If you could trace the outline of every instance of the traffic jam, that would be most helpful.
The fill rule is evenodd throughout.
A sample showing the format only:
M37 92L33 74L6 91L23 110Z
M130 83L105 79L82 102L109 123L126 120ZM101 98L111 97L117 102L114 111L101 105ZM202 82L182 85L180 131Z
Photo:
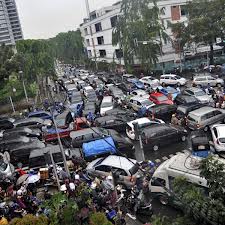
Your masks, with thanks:
M21 117L5 116L0 116L0 143L1 155L0 159L1 193L11 197L15 205L6 207L17 207L17 216L22 214L30 208L18 203L17 199L26 194L30 190L35 197L42 187L46 188L45 193L51 194L50 187L62 192L69 193L76 190L76 186L80 182L84 182L94 192L93 197L97 210L107 209L107 217L112 223L119 210L133 218L140 220L155 213L151 201L156 198L162 205L172 205L170 198L171 180L182 175L197 185L207 186L207 181L200 176L200 170L196 169L193 177L193 160L198 162L212 154L216 154L222 162L225 149L225 114L224 81L219 74L207 69L189 78L174 74L164 74L160 76L146 76L142 74L138 77L132 74L126 74L120 75L104 72L93 73L87 70L64 64L59 64L56 68L57 77L46 87L50 96L45 99L41 105L30 108ZM5 209L7 203L1 197L0 211L10 220L16 216ZM13 197L7 193L13 190Z

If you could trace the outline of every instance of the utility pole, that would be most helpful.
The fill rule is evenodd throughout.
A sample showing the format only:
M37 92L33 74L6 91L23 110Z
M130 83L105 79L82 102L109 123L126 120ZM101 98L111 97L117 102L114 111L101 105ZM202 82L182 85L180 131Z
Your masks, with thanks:
M90 12L89 1L87 0L85 0L86 8L87 15L88 19L90 16Z
M21 76L23 87L25 96L27 103L29 102L27 92L26 87L24 82L23 71L19 71L19 73Z

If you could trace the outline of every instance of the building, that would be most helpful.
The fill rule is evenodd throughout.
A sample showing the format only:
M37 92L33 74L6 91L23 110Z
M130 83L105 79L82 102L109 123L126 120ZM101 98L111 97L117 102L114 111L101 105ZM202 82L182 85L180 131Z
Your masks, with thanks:
M0 45L4 43L4 44L9 45L15 45L15 42L18 40L22 40L23 38L22 30L21 27L18 14L16 5L15 0L0 0Z
M102 8L102 9L94 11L89 14L89 18L84 19L84 22L80 25L80 29L84 40L84 44L87 50L88 56L90 58L97 59L97 61L105 61L110 62L114 61L117 63L123 63L123 59L120 58L122 54L120 50L119 46L112 46L112 33L117 18L120 14L121 3L119 2L111 6ZM179 45L180 40L176 40L174 35L171 30L169 26L170 23L184 22L187 21L186 10L185 6L189 0L160 0L156 2L163 13L161 13L160 18L161 22L164 26L167 34L168 34L172 41L167 43L162 43L162 50L161 54L158 59L159 61L158 67L159 65L162 70L162 64L169 68L173 67L174 65L178 66L180 62L183 57L183 53ZM196 54L189 50L187 53L191 55L192 54ZM139 41L145 41L143 40L136 40ZM215 48L219 48L216 45Z

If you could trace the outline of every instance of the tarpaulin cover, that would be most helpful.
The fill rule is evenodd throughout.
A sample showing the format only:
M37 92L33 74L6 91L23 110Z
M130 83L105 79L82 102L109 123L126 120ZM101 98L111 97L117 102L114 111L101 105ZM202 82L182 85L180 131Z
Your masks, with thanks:
M85 157L89 157L97 155L105 154L106 153L110 153L112 154L117 152L116 149L114 142L111 136L106 138L94 141L87 143L85 143L82 145L83 151Z

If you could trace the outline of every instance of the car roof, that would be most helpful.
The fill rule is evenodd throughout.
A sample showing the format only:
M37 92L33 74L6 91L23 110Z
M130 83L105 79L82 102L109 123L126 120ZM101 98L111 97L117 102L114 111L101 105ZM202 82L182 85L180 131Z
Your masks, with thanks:
M94 90L93 87L89 86L84 87L85 90Z
M215 111L215 110L219 110L218 109L211 107L207 106L203 106L205 107L202 107L191 112L190 113L190 114L194 114L198 116L201 116L203 114Z
M189 90L193 92L196 92L201 90L202 91L200 88L192 87L188 88L185 90Z
M146 98L138 96L133 96L135 97L131 97L130 100L133 100L141 102L148 100L148 98ZM150 100L149 99L149 101L150 101Z
M161 97L159 96L164 96L164 94L157 92L155 93L151 93L150 96Z
M222 137L224 138L225 136L225 124L217 124L213 126L212 127L212 128L216 128L217 132L218 132L218 136L219 138Z
M128 171L135 165L136 161L137 160L131 159L130 160L126 158L121 156L112 155L107 157L101 162L101 165L105 165L114 167L123 169L127 171Z
M88 128L76 131L72 131L70 134L70 136L72 139L77 137L89 134L96 133L94 132L99 133L99 128L97 127L91 127L93 128Z

